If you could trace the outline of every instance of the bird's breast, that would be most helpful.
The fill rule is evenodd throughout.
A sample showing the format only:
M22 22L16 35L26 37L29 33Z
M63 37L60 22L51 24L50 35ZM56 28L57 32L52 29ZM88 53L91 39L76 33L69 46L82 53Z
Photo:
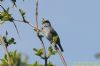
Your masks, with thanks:
M44 33L47 39L50 40L52 39L52 35L49 29L44 29Z

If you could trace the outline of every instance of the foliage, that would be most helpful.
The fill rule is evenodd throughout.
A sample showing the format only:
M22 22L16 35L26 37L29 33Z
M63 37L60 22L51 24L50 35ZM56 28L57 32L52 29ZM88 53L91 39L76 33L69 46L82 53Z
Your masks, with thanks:
M43 53L44 55L44 49L43 48L39 49L33 48L34 52L35 50L35 55L42 57L40 58L44 58L43 55L44 57ZM48 48L48 52L47 57L48 59L51 55L55 55L57 52L54 50L53 49L51 46Z
M44 65L40 64L37 60L34 64L30 64L27 66L42 66Z
M16 44L15 40L16 39L12 37L10 38L8 37L8 33L6 30L6 36L3 36L3 39L5 44L4 45L0 44L5 47L3 48L6 49L5 52L9 52L3 56L5 57L0 60L1 61L0 66L9 66L9 62L8 64L9 61L12 62L12 66L45 66L45 64L38 63L40 62L38 61L33 62L35 63L29 64L28 63L28 59L27 55L26 57L23 61L22 58L22 54L17 52L17 50L16 50L13 52L8 51L8 46L14 44ZM8 21L9 22L13 22L15 26L16 30L17 28L14 22L12 21L16 21L26 23L30 25L33 27L31 24L29 24L29 23L25 18L25 14L27 14L23 11L25 10L19 9L19 12L22 18L22 22L21 20L16 20L13 16L12 18L12 14L9 13L9 8L10 10L9 6L6 10L1 4L0 7L4 10L0 11L0 23L1 25L6 22ZM34 48L33 50L35 51L35 55L41 57L41 59L44 59L42 60L47 61L47 66L55 66L52 62L48 62L48 60L51 56L56 54L57 52L54 50L53 49L51 46L47 49L49 50L46 52L46 57L44 54L44 48L40 48L38 49ZM16 0L10 0L13 4L13 8L15 6L17 9ZM39 35L40 40L42 40L43 36L44 35ZM5 0L0 0L0 2L3 2ZM33 29L36 31L34 28ZM40 33L40 30L39 31Z
M27 61L26 63L27 59L24 59L24 61L21 60L21 53L17 53L16 49L14 52L9 52L10 56L13 61L13 66L27 66ZM1 63L2 61L1 66L7 66L8 64L7 55L5 55L3 59L2 58ZM26 56L26 58L27 58L27 57Z
M54 66L56 65L52 64L52 62L50 62L46 65L49 66Z
M13 19L11 15L10 13L9 15L9 8L6 9L8 10L4 9L4 7L0 5L3 9L4 10L0 12L0 20L3 21L12 21Z
M48 48L48 53L47 53L45 58L44 53L44 49L42 48L43 49L39 49L33 48L34 52L35 50L35 55L36 55L40 57L44 60L47 59L48 60L51 56L56 54L57 52L54 50L53 49L51 46ZM48 65L46 66L55 66L55 65L51 63L53 62L50 62L46 64Z
M28 61L28 57L26 56L23 62L21 58L22 56L22 54L21 53L17 53L17 50L13 51L15 52L9 52L10 56L13 61L13 66L45 66L41 64L37 61L32 64L28 64L27 61ZM8 66L8 63L7 56L6 54L2 60L1 58L1 62L0 66ZM49 66L56 66L52 64L52 62L50 62L46 65ZM40 52L39 50L38 52Z
M15 39L13 37L9 38L8 37L8 32L6 30L6 36L3 36L4 42L5 42L5 46L8 47L9 45L16 44Z

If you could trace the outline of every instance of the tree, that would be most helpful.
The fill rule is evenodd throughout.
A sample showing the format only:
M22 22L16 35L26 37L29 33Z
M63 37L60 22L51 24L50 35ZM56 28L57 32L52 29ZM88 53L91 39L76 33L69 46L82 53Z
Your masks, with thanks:
M9 22L13 23L14 27L15 26L17 33L20 39L20 35L16 25L15 22L21 22L21 23L29 25L31 27L33 28L31 29L35 29L34 30L37 34L37 36L39 39L41 43L42 46L43 47L38 49L34 48L32 49L35 51L35 55L39 56L40 58L41 56L41 60L42 58L45 62L44 64L40 64L39 61L34 62L36 63L30 64L27 63L28 57L25 58L25 61L22 61L21 58L22 53L21 55L21 53L17 53L17 50L13 51L15 52L11 52L8 50L8 46L14 44L18 43L14 41L16 40L12 37L13 38L8 38L7 35L8 37L8 33L6 30L6 35L4 36L0 36L0 42L1 46L3 46L5 51L5 55L3 59L1 59L1 63L0 66L56 66L51 62L49 61L48 63L48 60L51 56L56 54L58 52L54 50L53 49L50 45L49 49L48 47L48 51L46 51L47 49L45 49L45 46L43 40L42 41L43 35L40 34L41 30L39 29L38 22L38 0L36 0L36 26L35 28L33 24L31 24L28 20L27 21L25 17L26 13L24 10L20 9L19 8L19 12L22 18L21 20L18 20L11 15L9 11L10 11L10 7L6 8L4 6L0 5L0 6L2 9L0 12L0 23L1 25L5 23L6 22L11 23ZM13 7L18 9L16 4L16 0L10 0L9 2L11 1L13 5L12 5ZM5 0L0 0L0 4L1 3ZM66 66L66 65L67 64L63 65ZM62 56L61 54L60 56ZM24 3L24 0L23 1Z

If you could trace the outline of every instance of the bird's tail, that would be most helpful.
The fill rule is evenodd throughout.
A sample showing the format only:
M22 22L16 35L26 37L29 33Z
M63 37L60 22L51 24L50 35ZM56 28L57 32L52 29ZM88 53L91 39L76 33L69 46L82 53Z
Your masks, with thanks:
M61 51L61 52L65 52L64 51L60 43L58 45Z
M63 66L67 66L67 64L62 54L57 45L55 45L55 48L61 59L63 64L65 65Z

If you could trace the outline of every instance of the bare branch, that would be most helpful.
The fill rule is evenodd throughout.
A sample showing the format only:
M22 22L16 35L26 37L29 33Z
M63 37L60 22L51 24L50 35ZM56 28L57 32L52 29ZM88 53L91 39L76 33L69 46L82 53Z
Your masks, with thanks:
M63 56L61 50L60 52L59 48L56 49L61 59L63 64L65 65L63 66L67 66L67 64Z
M47 66L47 62L48 58L46 56L46 51L45 46L43 42L42 38L39 34L38 23L38 0L36 0L36 29L37 35L41 42L42 46L44 50L44 54L45 62L45 66Z
M26 22L19 20L15 20L14 18L14 22L15 21L28 24L30 26L35 29L37 28L34 26L29 22L28 21Z

